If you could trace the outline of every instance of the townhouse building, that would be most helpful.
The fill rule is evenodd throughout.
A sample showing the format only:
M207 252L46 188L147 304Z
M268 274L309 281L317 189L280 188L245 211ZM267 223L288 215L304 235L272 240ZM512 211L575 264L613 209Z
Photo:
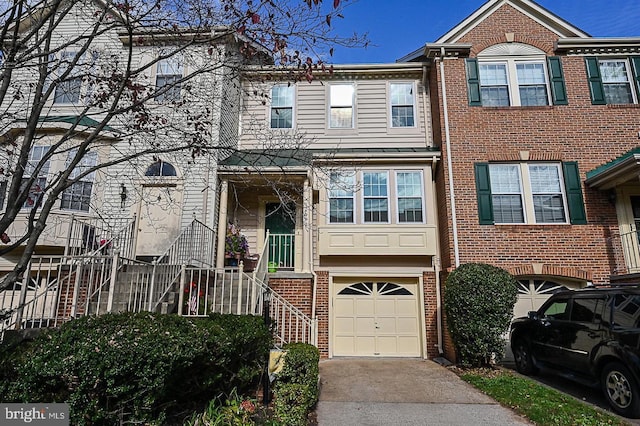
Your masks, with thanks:
M399 60L431 63L430 76L434 141L442 149L442 161L436 177L443 269L447 272L466 262L486 262L506 269L518 278L520 292L514 315L526 315L559 288L580 288L591 285L638 282L638 181L637 156L639 140L640 38L595 38L530 0L491 0L438 39ZM446 353L452 357L453 349L449 346Z
M220 162L218 173L222 188L219 224L233 223L247 234L251 251L268 258L273 265L268 277L268 285L317 321L318 345L323 356L434 356L438 353L437 292L438 263L437 216L434 175L441 155L432 139L429 95L425 65L406 63L354 66L340 65L311 82L289 83L286 73L256 70L245 75L243 87L246 94L264 93L265 102L259 97L247 95L242 106L239 150ZM223 233L218 233L218 267L222 267Z

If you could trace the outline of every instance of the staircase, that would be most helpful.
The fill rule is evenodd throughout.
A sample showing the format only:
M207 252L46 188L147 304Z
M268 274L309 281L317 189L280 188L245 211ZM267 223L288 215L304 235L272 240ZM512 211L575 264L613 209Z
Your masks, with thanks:
M217 313L245 315L264 315L267 311L271 319L277 344L300 342L317 344L316 322L270 289L266 283L267 277L266 252L262 255L252 275L245 273L242 266L217 269L213 267L214 231L195 219L176 239L166 252L150 263L132 259L132 223L127 223L118 231L112 232L108 238L101 238L100 244L88 245L86 239L68 252L74 254L59 256L34 256L24 280L24 285L16 284L13 288L0 292L0 310L6 311L4 318L0 315L0 340L4 335L4 331L11 329L52 327L77 317L87 315L99 315L110 312L135 312L148 311L194 317ZM88 225L78 221L78 226L86 231Z

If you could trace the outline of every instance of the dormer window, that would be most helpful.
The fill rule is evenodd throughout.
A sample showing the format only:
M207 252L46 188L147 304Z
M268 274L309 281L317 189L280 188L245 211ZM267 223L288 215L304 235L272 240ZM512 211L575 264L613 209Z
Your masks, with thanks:
M467 71L470 106L538 106L566 104L566 91L562 74L560 59L556 57L545 57L544 52L532 46L518 43L507 43L489 47L477 55L477 59L467 59Z

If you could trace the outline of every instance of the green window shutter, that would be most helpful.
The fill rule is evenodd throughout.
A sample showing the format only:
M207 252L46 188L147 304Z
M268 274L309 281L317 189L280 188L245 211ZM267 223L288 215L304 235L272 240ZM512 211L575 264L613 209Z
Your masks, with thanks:
M478 60L469 58L465 60L466 66L468 88L469 104L471 106L482 106L480 91L480 84L478 64Z
M489 165L486 163L475 163L475 174L477 195L478 207L479 223L482 225L494 224L491 190L489 172Z
M599 64L596 57L587 57L585 58L587 74L590 89L592 104L597 105L602 105L606 104L604 93L604 89L599 68Z
M632 63L633 72L634 78L636 85L636 92L640 98L640 56L634 56L630 58Z
M564 78L562 65L560 57L547 57L549 74L551 85L552 99L554 105L568 105L567 93Z
M565 188L567 197L570 220L571 224L585 224L587 223L580 181L580 177L577 162L564 162L563 165Z

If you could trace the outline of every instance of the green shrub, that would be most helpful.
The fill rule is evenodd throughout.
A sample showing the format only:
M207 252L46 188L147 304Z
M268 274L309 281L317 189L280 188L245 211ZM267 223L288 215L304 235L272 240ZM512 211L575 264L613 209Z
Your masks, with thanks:
M284 360L284 365L280 373L278 373L274 392L274 410L277 418L287 425L306 425L308 414L318 400L319 350L311 345L300 343L294 343L283 346L287 353Z
M479 366L488 365L492 359L499 360L504 354L504 335L509 326L517 296L517 282L507 271L487 264L469 263L459 267L448 276L444 290L444 305L449 330L456 349L459 363L466 366Z
M66 323L58 330L54 330L34 340L25 353L15 350L16 361L23 359L16 368L14 379L0 384L0 393L6 402L69 402L72 424L115 425L122 419L126 422L162 422L165 418L205 404L213 395L226 394L236 387L241 392L253 387L259 378L262 364L271 345L271 337L260 317L245 317L215 316L199 320L190 320L182 317L149 313L133 314L110 314L97 317L86 317ZM233 360L233 353L237 353L241 361Z

